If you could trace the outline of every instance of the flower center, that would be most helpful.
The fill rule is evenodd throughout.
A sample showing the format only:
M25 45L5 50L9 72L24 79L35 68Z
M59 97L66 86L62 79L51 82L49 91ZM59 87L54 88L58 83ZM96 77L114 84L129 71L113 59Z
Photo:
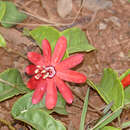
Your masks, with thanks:
M46 66L40 67L42 66L36 66L35 73L35 77L34 75L35 79L40 79L40 78L44 79L49 78L53 78L55 76L56 72L54 67L52 66L48 66L44 67Z

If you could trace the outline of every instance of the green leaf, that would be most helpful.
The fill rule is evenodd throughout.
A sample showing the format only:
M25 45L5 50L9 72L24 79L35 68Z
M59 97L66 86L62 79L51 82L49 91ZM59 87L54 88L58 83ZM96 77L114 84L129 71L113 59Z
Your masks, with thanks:
M106 126L100 130L122 130L120 128L116 128L111 126Z
M129 86L125 88L125 98L124 99L125 105L130 106L130 86Z
M124 104L129 106L130 104L130 85L124 89L125 93L124 96L125 94L124 100ZM127 70L127 71L120 76L120 81L124 78L129 74L130 74L130 69Z
M33 127L38 130L66 130L66 129L60 121L57 121L51 116L46 112L42 110L38 109L32 109L30 110L25 112L20 114L21 115L19 115L13 118L20 120L29 124Z
M128 127L130 127L130 121L126 122L125 121L122 125L122 129L124 129Z
M113 102L109 103L111 104L106 105L106 106L103 111L104 115L105 113L106 115L107 111L108 113L111 108L113 104Z
M84 124L87 110L88 105L88 101L90 88L88 88L87 93L86 95L84 104L81 117L80 126L80 130L84 130Z
M101 118L98 122L92 129L93 130L98 130L102 128L106 125L113 121L115 119L121 114L122 110L121 106L120 108L119 108L113 112L111 112L113 113L109 112Z
M115 70L109 69L104 69L104 73L101 81L99 85L95 86L95 88L106 103L109 104L112 102L113 102L113 106L111 107L112 111L114 111L118 108L124 105L124 92L123 87L118 76L116 72L113 71Z
M42 46L42 41L43 39L47 39L49 42L51 46L53 52L53 50L57 41L60 36L60 32L54 28L52 27L42 26L40 27L39 27L31 31L30 32L31 37L32 35L32 39L33 37L41 48Z
M1 23L1 19L2 19L4 15L6 10L6 6L5 2L0 1L0 21Z
M22 78L19 71L16 69L7 69L7 70L1 73L0 74L0 101L2 101L10 98L16 95L22 94L28 92L29 92L29 91L25 85L22 80Z
M18 117L25 112L29 111L33 109L33 110L37 110L41 109L49 113L56 112L60 114L62 114L66 115L67 113L65 107L66 104L64 100L60 94L58 92L58 97L56 107L52 110L50 110L46 109L45 104L45 96L44 94L43 100L39 103L34 105L33 103L32 105L32 93L32 92L25 95L16 101L14 105L13 106L12 110L12 114L14 117Z
M0 33L0 47L6 47L6 42L2 35Z
M6 10L4 16L2 18L1 23L4 27L8 27L8 28L13 26L17 23L21 22L25 19L26 19L27 16L23 13L19 12L16 7L12 2L4 2L6 5Z
M45 95L40 103L34 105L31 100L32 98L32 94L33 94L32 92L25 95L16 101L12 108L11 114L15 119L20 120L29 124L33 127L38 130L65 130L65 128L60 122L53 119L49 114L53 112L56 112L60 114L67 114L66 110L65 109L65 102L61 95L58 92L58 100L56 106L53 110L47 110L45 106Z
M82 52L84 51L89 52L95 49L92 45L91 46L86 38L86 36L84 32L80 30L82 29L79 28L71 28L66 30L62 32L61 31L61 35L64 35L67 39L68 44L67 45L67 49L69 53L69 54L77 52Z
M127 1L130 2L130 0Z
M28 28L24 27L23 30L23 34L24 36L28 36L29 38L30 34L30 30Z
M120 81L124 78L129 74L130 74L130 69L127 70L127 71L123 73L120 77Z
M87 41L85 33L78 28L73 28L66 30L62 32L60 32L54 28L52 27L43 26L39 27L31 31L30 30L30 35L33 37L41 48L42 40L46 38L50 43L51 44L52 52L54 48L56 43L60 36L64 35L67 39L68 44L67 45L67 50L69 54L76 52L83 51L90 52L88 51L94 50L94 47L88 43L88 39Z

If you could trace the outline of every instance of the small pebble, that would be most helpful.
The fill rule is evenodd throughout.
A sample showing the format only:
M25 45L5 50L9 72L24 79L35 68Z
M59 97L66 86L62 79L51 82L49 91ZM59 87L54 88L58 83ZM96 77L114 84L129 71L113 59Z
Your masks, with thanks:
M106 24L102 22L100 23L99 24L99 30L105 30L107 28L107 24Z
M125 57L124 53L122 51L121 53L120 51L119 56L123 58L124 57Z

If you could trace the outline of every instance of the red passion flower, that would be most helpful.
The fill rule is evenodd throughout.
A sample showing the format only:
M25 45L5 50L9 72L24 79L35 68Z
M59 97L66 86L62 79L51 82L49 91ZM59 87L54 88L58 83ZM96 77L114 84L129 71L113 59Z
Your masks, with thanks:
M43 57L42 55L35 52L29 52L28 54L28 58L33 64L30 65L26 67L26 72L28 75L32 75L32 78L28 81L27 86L28 88L32 90L35 89L35 90L32 97L32 103L35 104L39 103L43 97L44 93L46 93L45 102L46 107L49 109L53 109L55 106L57 102L57 87L58 89L67 103L71 104L73 100L73 96L71 91L67 84L64 83L64 79L66 81L77 83L84 83L86 80L86 76L78 72L71 70L70 69L81 63L83 59L83 55L81 54L76 54L69 57L62 61L61 61L63 56L64 56L67 46L67 41L65 37L63 36L61 36L57 42L55 47L53 55L51 57L51 48L49 43L46 39L42 41Z
M126 77L121 80L121 82L124 88L128 86L129 84L130 86L130 75L129 73Z

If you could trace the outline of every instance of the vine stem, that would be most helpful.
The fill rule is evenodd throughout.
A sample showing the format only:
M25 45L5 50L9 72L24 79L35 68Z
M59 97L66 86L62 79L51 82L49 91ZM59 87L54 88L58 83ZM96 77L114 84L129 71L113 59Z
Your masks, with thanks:
M11 130L17 130L10 124L11 123L5 120L0 118L0 122L3 124L4 124Z

